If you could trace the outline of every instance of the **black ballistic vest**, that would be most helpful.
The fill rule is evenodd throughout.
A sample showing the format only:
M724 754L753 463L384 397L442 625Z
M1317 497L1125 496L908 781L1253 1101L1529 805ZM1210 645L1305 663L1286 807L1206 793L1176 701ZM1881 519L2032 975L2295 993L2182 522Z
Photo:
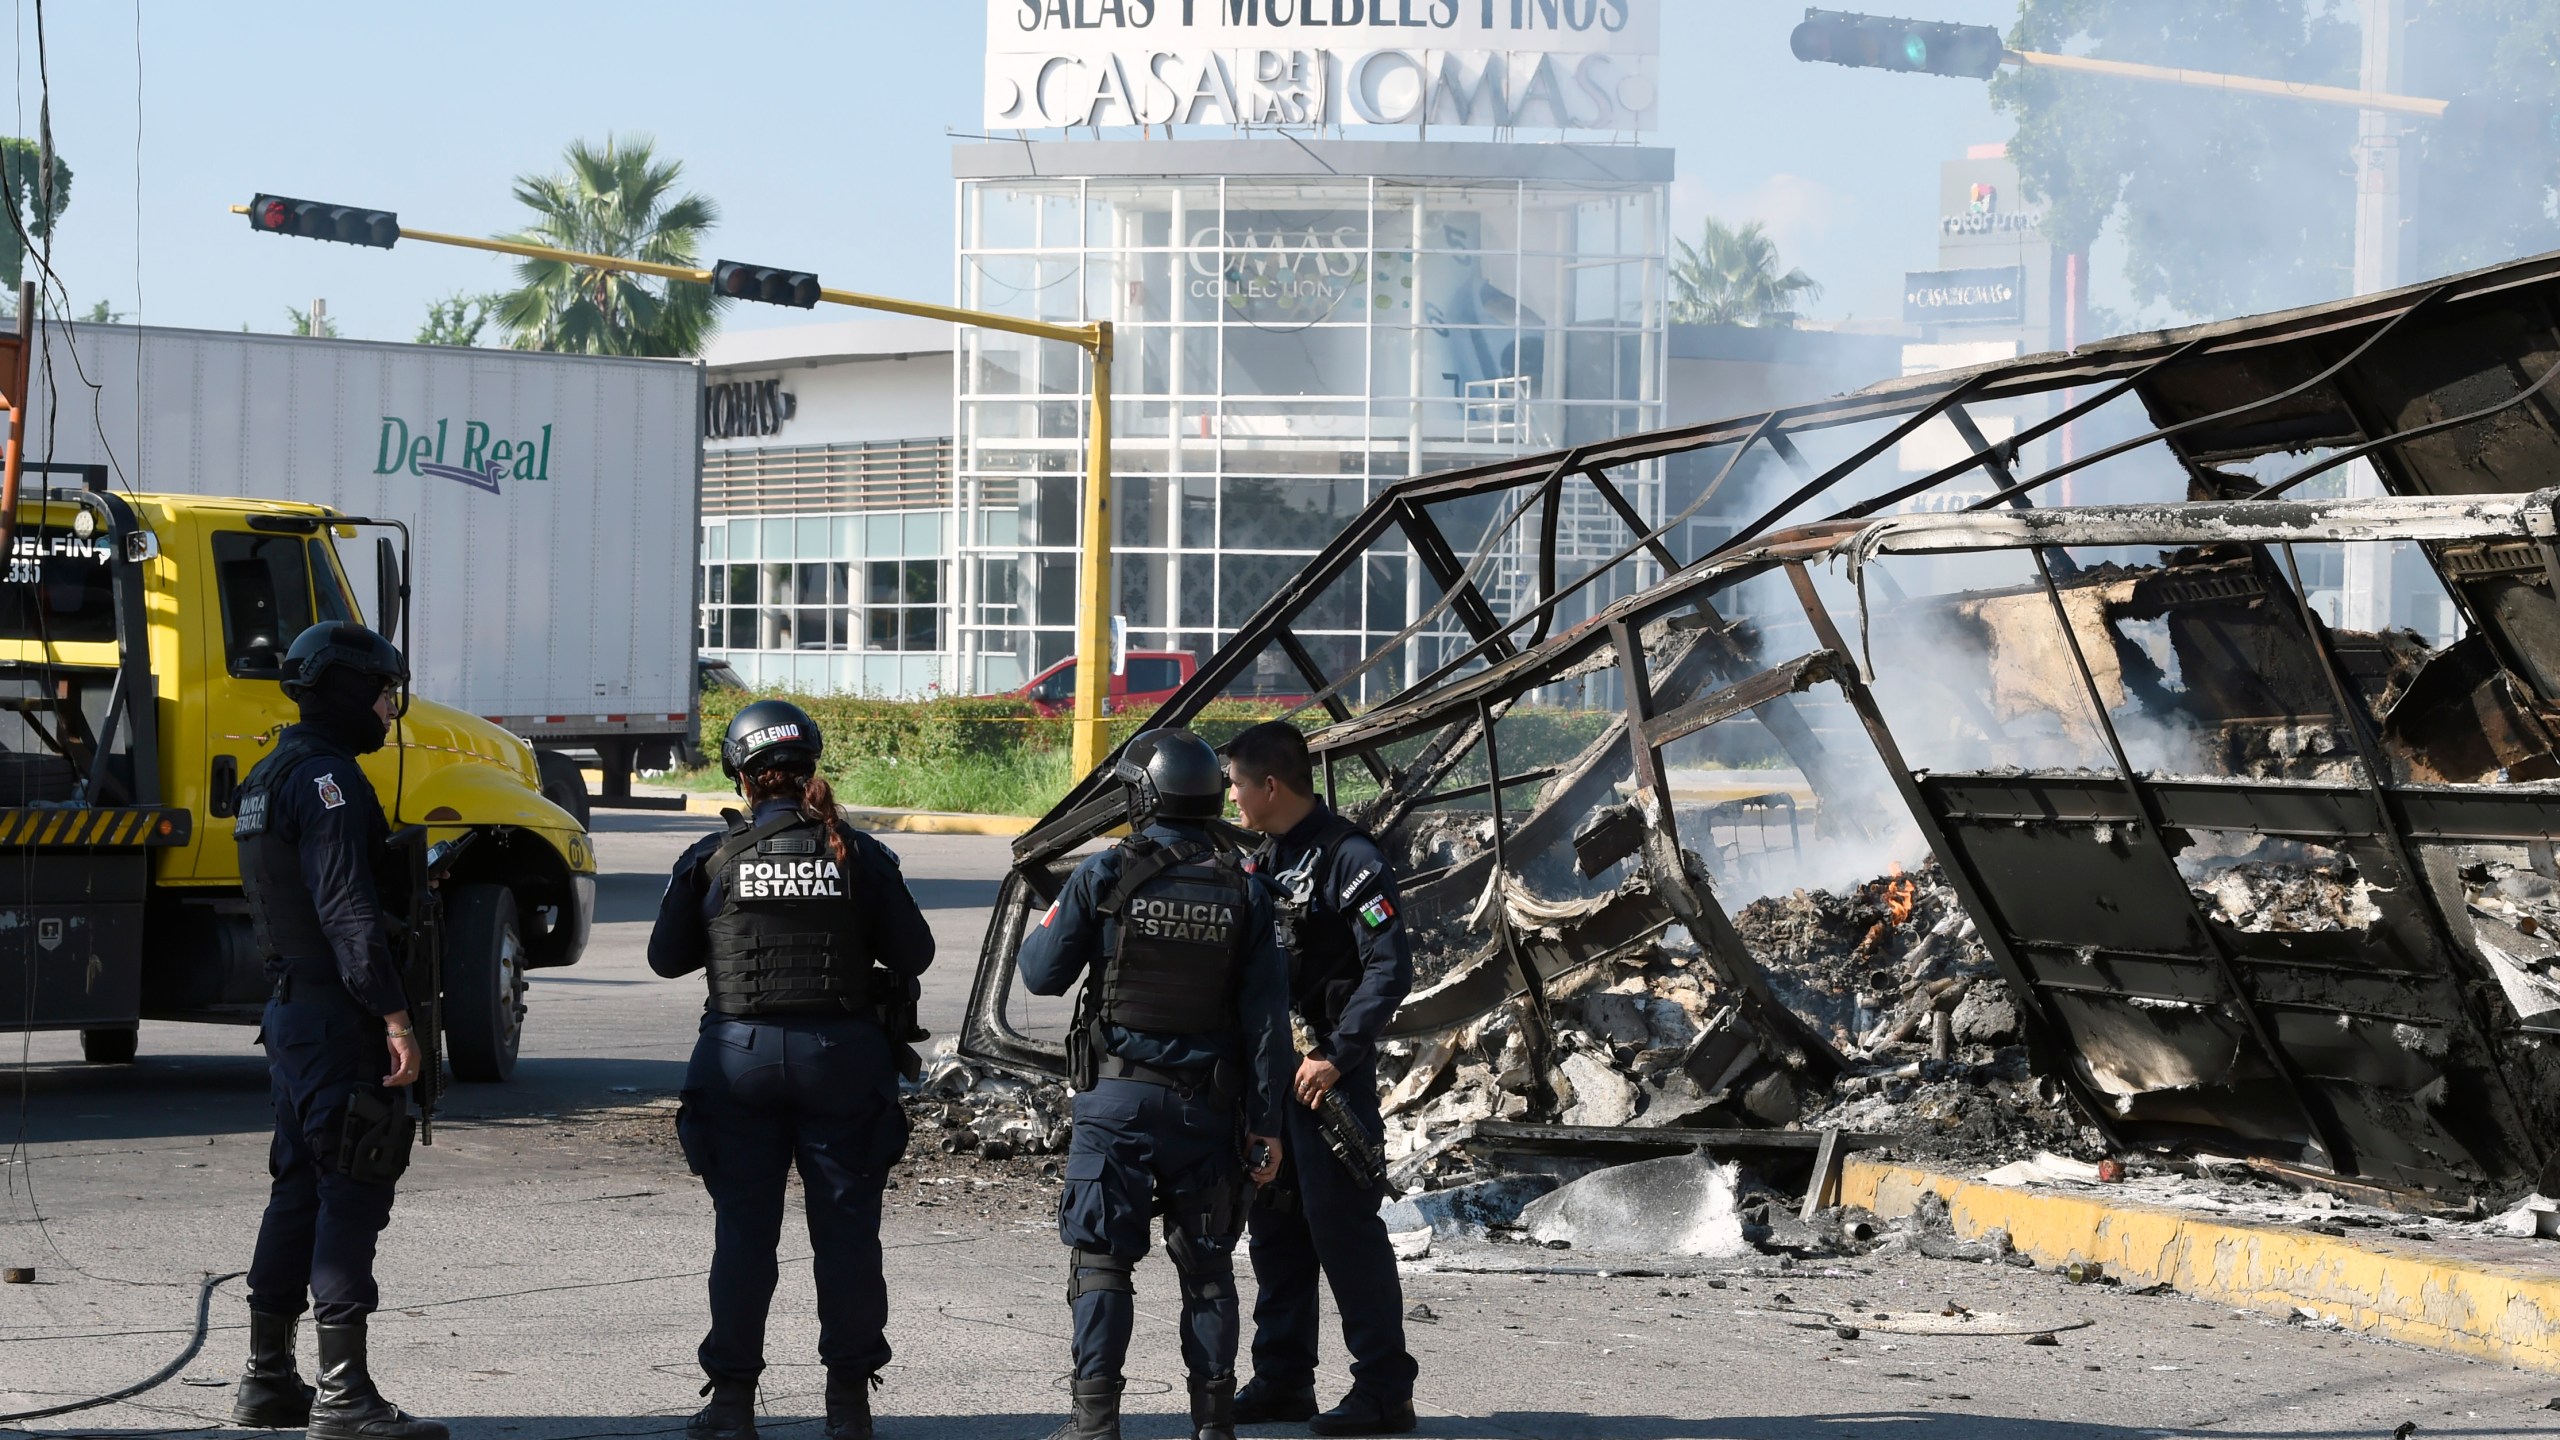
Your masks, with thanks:
M712 1008L730 1016L849 1013L867 1003L868 935L850 891L844 865L829 850L826 825L790 811L758 824L731 811L728 836L707 863L707 876L725 885L724 905L710 922L707 968Z
M251 770L238 793L234 825L243 888L260 951L271 963L284 958L326 958L334 953L301 868L297 844L271 833L271 809L283 799L277 792L291 772L308 760L325 757L342 763L330 776L339 787L366 785L354 758L296 726L285 729L274 750Z
M1245 929L1251 913L1250 884L1236 858L1198 840L1168 846L1140 836L1124 842L1120 877L1099 906L1102 914L1118 920L1117 942L1101 977L1100 1019L1132 1031L1166 1035L1221 1034L1234 1028L1246 949Z
M1343 841L1366 833L1338 812L1329 817L1306 852L1295 863L1277 868L1276 842L1270 858L1279 940L1289 959L1293 1007L1313 1025L1328 1029L1339 1020L1341 1009L1357 986L1361 964L1350 917L1340 898L1322 894L1330 883L1336 855Z

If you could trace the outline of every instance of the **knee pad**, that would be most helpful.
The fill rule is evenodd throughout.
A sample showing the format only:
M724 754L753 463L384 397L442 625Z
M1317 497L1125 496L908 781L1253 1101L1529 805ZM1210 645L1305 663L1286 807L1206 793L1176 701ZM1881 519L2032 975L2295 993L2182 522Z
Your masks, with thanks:
M1169 1228L1166 1240L1167 1253L1175 1267L1182 1292L1187 1301L1213 1303L1235 1298L1232 1252L1200 1239L1179 1226Z
M1078 1248L1071 1250L1070 1278L1067 1297L1071 1305L1084 1294L1095 1292L1134 1294L1132 1275L1135 1261L1101 1252Z

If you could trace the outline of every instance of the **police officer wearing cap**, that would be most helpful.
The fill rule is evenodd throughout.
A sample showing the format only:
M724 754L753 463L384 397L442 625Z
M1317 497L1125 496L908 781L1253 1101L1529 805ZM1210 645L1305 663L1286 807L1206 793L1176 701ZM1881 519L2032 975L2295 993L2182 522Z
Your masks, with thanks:
M259 1032L269 1055L275 1128L270 1154L271 1191L248 1274L250 1360L235 1400L234 1422L248 1427L306 1428L317 1440L444 1440L446 1426L409 1416L378 1393L367 1366L367 1320L379 1301L373 1269L377 1237L387 1223L407 1146L366 1144L368 1124L405 1115L405 1088L418 1079L423 1059L389 941L379 878L391 875L385 814L358 760L384 747L408 671L393 643L359 624L336 622L310 626L293 641L282 664L283 686L300 713L240 786L234 824L243 886L256 938L275 983ZM296 1368L295 1328L306 1306L313 1312L319 1361L316 1394Z
M697 1353L709 1402L686 1426L690 1440L755 1440L755 1398L791 1168L801 1175L815 1275L828 1440L867 1440L873 1433L869 1391L892 1356L879 1230L886 1177L909 1139L898 1075L914 1069L913 997L935 943L891 850L843 822L817 765L823 738L809 714L784 700L760 700L737 712L721 745L721 764L749 805L723 814L726 828L696 843L676 862L647 951L652 970L668 978L706 971L710 996L684 1084L677 1128L684 1155L714 1202L715 1248L709 1279L711 1326Z
M1413 968L1392 869L1373 839L1314 794L1311 760L1302 735L1282 720L1241 731L1225 752L1244 825L1271 837L1253 867L1273 888L1290 965L1293 1008L1313 1043L1294 1071L1285 1117L1287 1172L1256 1197L1248 1249L1257 1283L1252 1380L1237 1402L1238 1421L1306 1420L1319 1435L1391 1435L1415 1428L1412 1395L1418 1367L1405 1345L1400 1280L1379 1207L1384 1189L1362 1184L1319 1137L1317 1106L1336 1091L1374 1149L1384 1139L1374 1057L1383 1029L1413 985ZM1320 1329L1318 1275L1332 1288L1351 1361L1352 1389L1336 1408L1318 1415L1314 1385Z
M1082 981L1069 1063L1077 1095L1059 1210L1060 1240L1072 1250L1068 1292L1073 1331L1072 1417L1050 1440L1118 1440L1124 1363L1135 1319L1133 1267L1148 1252L1150 1221L1159 1215L1182 1294L1180 1344L1188 1375L1193 1435L1200 1440L1233 1440L1239 1311L1232 1256L1244 1223L1246 1176L1266 1181L1281 1164L1275 1112L1287 1084L1286 966L1275 941L1270 900L1208 829L1224 808L1224 780L1214 750L1188 731L1158 729L1132 739L1112 773L1127 792L1133 835L1080 864L1018 952L1018 971L1033 994L1062 995Z

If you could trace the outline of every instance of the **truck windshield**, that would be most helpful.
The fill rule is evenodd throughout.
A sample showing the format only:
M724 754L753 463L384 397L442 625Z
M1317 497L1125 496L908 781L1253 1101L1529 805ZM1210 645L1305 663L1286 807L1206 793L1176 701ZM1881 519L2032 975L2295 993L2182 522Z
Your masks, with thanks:
M116 638L113 604L113 568L106 539L85 540L59 529L18 532L12 549L5 583L0 583L0 639L79 643L113 642Z
M277 678L284 652L300 631L319 620L352 620L345 592L318 539L279 534L225 531L212 535L229 674L245 678Z

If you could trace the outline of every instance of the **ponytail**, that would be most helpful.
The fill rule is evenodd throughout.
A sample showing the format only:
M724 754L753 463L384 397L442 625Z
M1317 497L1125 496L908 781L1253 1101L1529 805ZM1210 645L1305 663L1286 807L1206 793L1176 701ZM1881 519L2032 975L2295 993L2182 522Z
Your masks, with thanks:
M829 853L839 865L847 862L847 849L839 828L840 819L831 785L814 767L805 774L780 768L751 772L741 777L744 796L751 804L767 800L785 800L793 803L802 818L823 828Z

